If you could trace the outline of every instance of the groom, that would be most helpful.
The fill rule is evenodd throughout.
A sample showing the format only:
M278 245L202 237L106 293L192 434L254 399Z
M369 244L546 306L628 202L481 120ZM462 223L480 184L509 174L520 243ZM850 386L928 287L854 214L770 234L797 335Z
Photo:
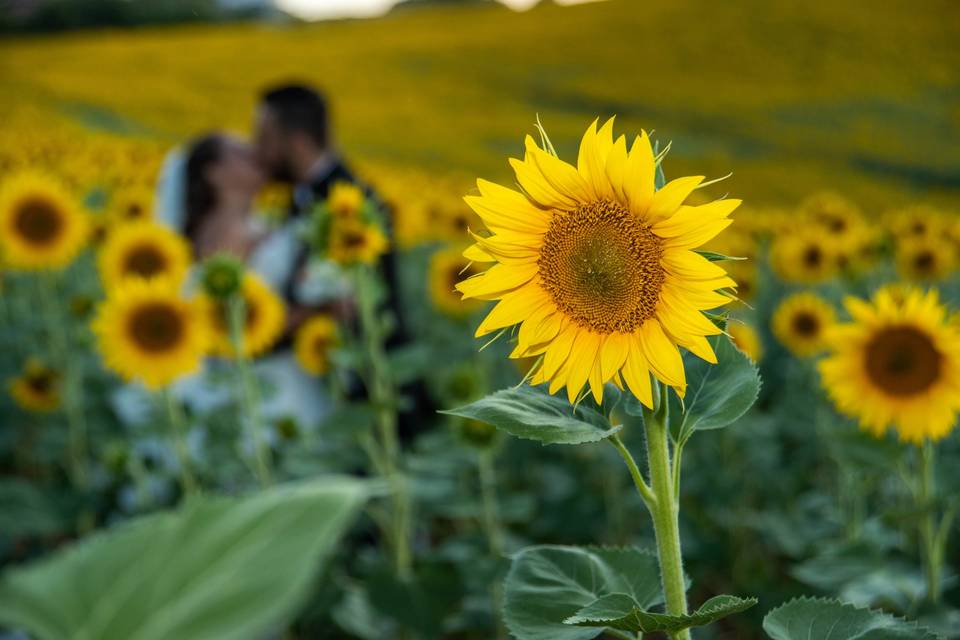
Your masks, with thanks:
M290 84L269 89L261 95L255 122L255 146L261 164L274 180L294 185L291 216L309 215L315 203L324 201L335 183L350 182L360 187L369 198L377 199L373 190L355 177L333 145L326 99L318 92L306 85ZM402 307L390 218L388 214L386 233L390 240L390 250L382 256L378 268L388 289L387 306L394 317L394 329L387 342L388 349L410 342ZM294 274L284 292L295 324L303 321L313 311L298 302L296 292L298 281L304 272L308 257L307 247L300 245ZM422 383L401 391L414 401L413 415L401 415L401 429L423 419L430 410L430 403Z

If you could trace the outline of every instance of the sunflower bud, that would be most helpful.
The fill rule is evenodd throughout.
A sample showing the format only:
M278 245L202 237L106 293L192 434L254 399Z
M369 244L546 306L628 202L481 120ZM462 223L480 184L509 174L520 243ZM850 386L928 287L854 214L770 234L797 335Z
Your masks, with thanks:
M226 300L240 291L244 268L242 262L227 254L217 254L204 262L201 281L204 291L211 297L217 300Z

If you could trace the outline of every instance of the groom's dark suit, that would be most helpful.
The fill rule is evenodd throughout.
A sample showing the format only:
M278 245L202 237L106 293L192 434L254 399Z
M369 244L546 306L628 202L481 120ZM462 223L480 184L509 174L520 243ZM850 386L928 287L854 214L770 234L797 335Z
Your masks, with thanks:
M390 249L380 258L378 269L387 289L387 299L384 307L390 311L394 321L393 330L387 341L388 350L411 343L411 338L403 309L391 212L371 187L361 182L338 156L334 156L326 166L322 167L306 182L295 187L291 212L293 216L309 215L315 203L325 201L333 186L339 182L348 182L361 188L367 197L376 200L385 213L386 234L390 242ZM410 408L400 412L398 416L401 435L406 439L419 431L433 419L434 407L427 393L425 383L421 380L404 386L400 393L412 402ZM308 250L304 247L298 259L295 274L284 293L288 300L293 300L297 274L301 273L308 260ZM357 380L352 394L361 396L365 393Z

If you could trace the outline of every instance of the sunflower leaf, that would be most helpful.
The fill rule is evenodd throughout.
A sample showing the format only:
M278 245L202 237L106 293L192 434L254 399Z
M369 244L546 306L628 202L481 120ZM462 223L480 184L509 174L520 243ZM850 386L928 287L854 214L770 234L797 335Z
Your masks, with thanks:
M264 637L288 620L307 596L318 568L357 514L369 491L360 481L346 478L330 478L273 489L242 498L198 497L176 511L141 517L94 535L39 562L7 572L0 581L0 625L28 630L38 640L61 638L137 638L145 640L168 638L216 638L235 639Z
M564 399L546 394L542 390L526 386L522 386L498 391L471 404L440 412L446 414L488 423L518 438L535 440L545 444L579 444L599 441L617 433L623 427L611 424L605 416L591 408L580 404L574 408Z
M732 614L746 610L758 603L756 598L743 598L727 595L715 596L707 601L693 613L685 615L672 615L650 612L640 605L630 596L618 593L604 596L580 609L575 615L565 620L566 624L588 627L612 628L624 631L647 633L676 633L688 628L708 625Z
M602 628L576 626L563 622L603 596L618 594L644 607L652 607L663 602L657 558L653 553L635 548L607 548L542 545L525 548L515 555L505 581L504 600L504 618L509 631L520 640L588 640L602 633Z
M761 383L756 365L723 334L709 339L717 357L717 364L711 364L687 353L685 359L685 368L688 384L683 411L670 411L671 432L677 441L684 442L696 431L724 428L739 418L753 405L758 395Z
M835 600L812 598L797 598L767 613L763 623L763 629L772 640L806 640L811 637L820 640L937 640L938 636L913 622L909 622L886 613L858 607Z

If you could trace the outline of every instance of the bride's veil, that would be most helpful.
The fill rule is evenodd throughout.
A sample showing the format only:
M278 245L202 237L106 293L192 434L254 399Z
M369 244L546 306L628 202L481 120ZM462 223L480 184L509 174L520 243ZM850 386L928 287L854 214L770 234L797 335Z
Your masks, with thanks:
M184 149L180 147L176 147L167 153L160 172L156 189L154 208L156 220L179 233L183 232L186 216L186 173L187 155Z

